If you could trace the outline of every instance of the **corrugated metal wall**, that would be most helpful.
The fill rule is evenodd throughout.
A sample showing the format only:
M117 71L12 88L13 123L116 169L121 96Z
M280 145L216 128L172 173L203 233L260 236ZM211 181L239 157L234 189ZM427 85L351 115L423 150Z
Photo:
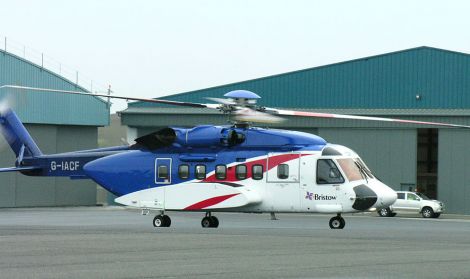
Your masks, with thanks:
M254 91L262 97L261 103L266 106L300 108L387 108L420 109L466 108L470 107L470 55L427 47L412 49L319 67L263 78L169 96L163 99L182 101L205 102L205 97L220 97L231 90L244 89ZM137 103L128 105L129 107L154 106L153 104ZM416 95L420 95L420 99L416 100Z
M18 173L2 173L0 176L0 207L48 206L75 205L96 205L96 184L90 180L72 180L65 178L29 177ZM88 126L68 126L46 125L31 124L25 125L43 153L55 153L86 149L96 148L97 144L97 128ZM15 159L14 153L10 149L2 136L0 139L0 166L13 166Z
M0 91L0 100L7 94L13 107L23 122L30 123L59 124L104 126L109 124L109 113L108 104L97 97L79 96L48 92L37 92L2 88ZM71 82L51 72L14 55L0 51L0 85L18 85L54 89L73 90L86 91L82 88L77 86Z
M44 154L95 148L97 147L97 126L109 125L109 109L107 103L96 97L67 95L59 93L37 92L8 89L0 89L0 100L8 99L11 106L17 113L26 126ZM1 173L0 178L0 207L45 206L80 205L96 205L96 184L89 180L71 180L67 178L55 178L29 177L16 173ZM85 90L58 75L14 55L0 51L0 85L10 84L53 89L76 90L84 91ZM0 167L8 167L13 166L15 161L14 154L0 135Z
M377 177L389 186L396 190L401 190L401 185L416 185L417 130L413 129L383 129L379 132L375 129L368 129L346 128L341 129L333 128L319 128L318 135L330 142L347 146L357 152Z
M438 140L439 144L438 157L438 195L439 199L445 202L448 212L457 213L470 214L470 170L469 166L470 150L470 132L466 130L455 130L439 129L439 136Z

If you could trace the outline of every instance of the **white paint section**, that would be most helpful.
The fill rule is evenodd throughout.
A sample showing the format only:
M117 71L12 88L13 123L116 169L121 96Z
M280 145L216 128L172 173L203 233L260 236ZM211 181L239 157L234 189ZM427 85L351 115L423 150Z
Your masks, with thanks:
M259 194L252 190L242 188L246 187L233 187L217 183L187 183L178 185L164 186L142 190L137 192L131 193L115 199L116 202L124 205L143 208L173 210L183 210L188 207L206 200L221 196L232 195L237 194L219 203L203 208L212 209L234 208L254 204L261 202L261 198Z
M157 187L155 188L147 189L135 192L116 198L115 202L123 205L140 208L164 209L165 193L165 187Z

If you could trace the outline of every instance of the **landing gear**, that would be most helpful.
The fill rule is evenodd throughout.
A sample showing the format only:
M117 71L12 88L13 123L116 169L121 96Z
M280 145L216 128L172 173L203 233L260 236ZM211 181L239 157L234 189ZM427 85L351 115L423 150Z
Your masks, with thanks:
M329 224L329 225L331 229L343 229L345 226L345 221L341 216L341 214L338 214L338 215L330 219Z
M167 215L165 215L161 214L163 215L158 215L153 219L153 223L154 227L170 227L171 224L171 220L169 216Z
M217 228L219 224L218 218L214 216L211 216L211 214L209 211L204 218L203 218L201 222L201 226L204 228Z

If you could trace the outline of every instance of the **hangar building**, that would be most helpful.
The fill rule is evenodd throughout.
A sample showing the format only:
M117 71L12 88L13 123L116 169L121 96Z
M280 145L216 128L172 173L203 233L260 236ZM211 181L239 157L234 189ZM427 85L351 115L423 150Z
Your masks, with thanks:
M160 99L208 103L207 97L221 97L227 92L238 89L250 90L261 96L260 104L269 107L288 108L301 110L397 118L425 121L445 122L470 125L470 54L428 47L419 47L410 49L282 74L168 96ZM470 130L403 124L333 119L291 118L276 127L315 133L330 142L345 145L357 151L379 178L396 190L418 189L433 198L445 201L448 213L470 214ZM122 123L128 126L128 136L132 139L169 125L178 126L190 126L202 124L224 124L227 120L216 111L176 107L137 102L130 103L127 109L121 112Z
M20 91L2 88L0 92L0 98L8 97L12 106L29 131L43 153L57 153L97 147L97 127L109 125L109 108L107 103L100 98L94 97L69 95L47 92ZM16 173L0 173L0 207L51 206L82 205L95 205L97 193L96 184L90 180L72 180L64 178L29 177ZM85 89L62 77L42 67L8 52L0 50L0 86L9 84L56 89L86 91ZM7 167L14 166L15 156L2 136L0 136L0 167Z

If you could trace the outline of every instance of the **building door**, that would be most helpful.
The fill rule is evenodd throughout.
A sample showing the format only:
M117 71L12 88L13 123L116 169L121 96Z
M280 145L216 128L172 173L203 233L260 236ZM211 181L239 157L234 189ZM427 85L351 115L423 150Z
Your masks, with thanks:
M437 190L438 172L438 129L418 129L417 152L417 180L416 189L412 189L424 194L433 199L437 199L438 194Z

